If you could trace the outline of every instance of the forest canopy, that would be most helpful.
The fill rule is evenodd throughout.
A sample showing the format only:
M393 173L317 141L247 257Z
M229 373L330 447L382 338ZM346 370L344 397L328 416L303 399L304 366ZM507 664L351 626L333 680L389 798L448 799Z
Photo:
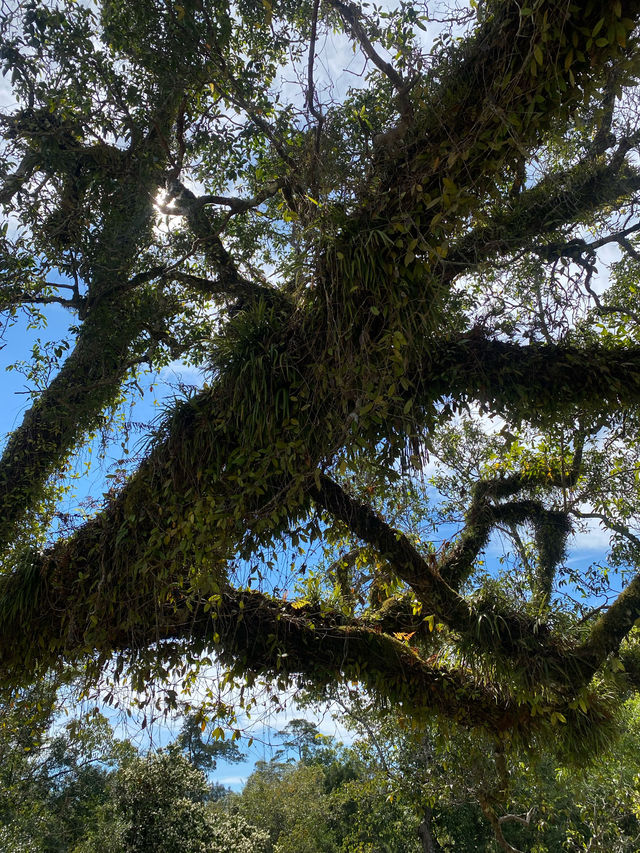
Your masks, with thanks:
M608 735L618 707L639 684L640 557L638 424L640 419L638 91L637 0L473 2L468 10L402 2L381 6L331 0L76 2L2 3L0 62L11 96L1 115L0 199L7 214L0 239L0 298L5 331L44 323L53 306L69 313L69 332L56 346L31 352L29 408L6 441L0 463L0 682L10 692L72 664L97 686L126 676L134 689L167 684L166 701L175 701L174 678L190 681L215 658L225 669L227 684L267 680L319 689L352 682L416 722L432 714L520 744L558 733L568 753L589 752ZM178 361L202 371L203 382L177 396L162 418L151 423L135 464L124 464L92 513L72 516L62 510L72 461L139 388L139 379ZM601 530L599 558L590 566L570 554L578 533Z

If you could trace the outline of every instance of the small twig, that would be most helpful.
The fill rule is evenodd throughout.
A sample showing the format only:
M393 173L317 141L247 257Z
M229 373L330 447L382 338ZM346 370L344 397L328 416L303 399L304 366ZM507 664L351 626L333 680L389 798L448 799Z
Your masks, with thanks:
M387 761L387 757L378 740L377 734L373 729L367 717L356 714L351 706L349 706L339 697L333 699L343 710L347 715L353 719L363 727L369 737L369 741L373 746L378 755L382 768L389 779L394 780L398 778L397 774L392 770Z
M69 290L75 293L78 293L76 285L70 285L62 283L55 283L46 281L44 286L53 288L58 289L62 289Z

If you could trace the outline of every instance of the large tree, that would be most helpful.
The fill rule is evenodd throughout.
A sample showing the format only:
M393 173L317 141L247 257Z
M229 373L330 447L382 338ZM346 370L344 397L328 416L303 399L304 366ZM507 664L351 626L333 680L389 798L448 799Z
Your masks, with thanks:
M485 2L429 20L410 2L390 11L334 0L243 0L230 6L210 0L77 3L32 1L3 6L1 58L14 92L4 115L2 202L12 215L2 237L2 307L10 322L32 322L53 303L72 312L68 344L35 355L33 404L6 443L0 463L0 673L9 687L66 662L86 662L93 677L129 666L137 686L213 653L235 674L289 677L318 685L353 680L412 714L431 712L524 739L561 725L576 745L592 743L612 715L611 670L619 669L616 690L634 683L632 626L640 616L639 540L635 533L640 347L635 293L640 257L634 241L640 177L634 84L639 64L636 0ZM207 383L178 401L151 433L147 454L93 516L73 529L47 524L70 459L135 384L136 371L178 358L207 368ZM569 609L558 595L558 584L593 582L565 566L567 536L584 514L604 523L615 539L614 558L626 571L622 592L584 613ZM430 451L448 462L441 484L459 526L439 548L420 538L397 514L397 477L410 488ZM270 573L269 552L281 547L302 579L311 566L298 552L315 542L337 552L324 578L294 597L294 582ZM517 561L500 580L484 570L481 555L495 529L505 532ZM614 244L624 254L606 283L598 252ZM344 91L343 56L354 56L354 88ZM486 439L488 415L502 430Z

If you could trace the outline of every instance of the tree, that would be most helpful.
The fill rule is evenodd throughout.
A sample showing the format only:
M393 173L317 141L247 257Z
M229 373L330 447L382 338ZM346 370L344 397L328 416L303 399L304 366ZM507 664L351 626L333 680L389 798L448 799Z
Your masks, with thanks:
M508 851L601 850L632 851L638 846L638 767L640 756L637 743L638 705L636 698L625 704L620 720L620 736L612 747L578 769L561 765L551 749L503 750L487 739L460 729L451 731L432 725L425 729L412 729L405 721L355 702L348 706L353 727L360 735L351 747L364 766L363 778L374 781L415 812L414 827L430 803L429 826L440 845L423 849Z
M11 703L2 708L0 727L0 846L8 853L61 853L73 850L109 799L109 773L117 763L132 757L133 747L127 742L116 741L106 719L99 713L73 719L63 726L57 714L56 696L60 685L54 682L42 682L16 692Z
M238 800L237 809L251 825L259 826L269 834L269 853L314 853L318 851L332 851L337 850L331 829L330 800L324 789L324 772L320 765L300 763L296 765L273 762L260 762L249 778Z
M388 12L336 0L289 3L245 0L231 7L209 0L96 4L31 0L3 15L0 53L16 107L4 113L2 201L12 218L2 237L2 305L8 322L36 323L52 304L69 310L73 323L63 343L35 348L28 372L34 399L0 459L0 671L7 686L32 679L69 661L87 664L88 679L127 671L135 690L197 666L200 655L214 653L234 678L265 675L321 685L349 679L416 716L432 712L516 741L562 730L567 748L593 749L637 672L633 627L640 614L636 478L640 355L635 304L638 274L636 78L638 63L637 0L487 2L431 22L411 3ZM147 364L156 370L177 357L206 370L207 384L181 396L151 433L148 451L92 517L75 522L54 512L70 458L109 418ZM621 594L582 613L565 607L557 591L569 579L573 591L598 578L564 570L568 533L586 517L599 521L614 539L611 565L625 569ZM429 451L454 463L443 479L460 487L436 519L458 517L458 528L438 547L394 515L392 482L420 468ZM323 47L332 33L351 46L365 69L355 88L342 93L331 82L337 62ZM482 552L496 529L510 538L515 569L498 580L482 569ZM295 579L309 570L313 542L333 548L336 560L295 600ZM500 426L473 464L460 441L497 416ZM614 245L623 251L606 287L597 281L598 251ZM280 576L269 554L279 548L291 559L291 576ZM435 26L435 40L425 49L419 33Z
M237 816L230 816L208 806L205 802L210 791L204 773L194 766L176 748L133 759L114 774L112 796L99 819L90 827L86 837L76 849L76 853L92 853L105 850L115 853L189 853L230 853L234 851L266 853L268 837L266 833Z
M245 756L240 751L235 741L212 739L210 735L207 740L203 739L203 734L207 727L200 722L195 714L190 714L185 717L179 734L176 740L176 746L185 756L192 766L206 773L216 768L217 762L221 759L227 762L241 762Z
M578 769L561 765L550 749L507 750L480 734L433 723L425 727L413 727L410 720L352 696L338 696L336 709L356 737L348 748L324 747L326 755L309 753L295 766L286 767L292 779L303 765L322 767L325 773L325 792L330 793L323 805L333 837L333 851L436 851L473 850L543 853L560 850L632 851L638 848L639 799L638 699L626 702L619 720L620 736L612 747ZM280 779L275 773L257 772L241 796L271 816ZM319 799L291 794L295 806L290 811L300 833L316 810ZM345 768L335 785L326 786L336 766ZM287 837L291 826L281 818L275 825ZM255 797L257 778L265 790Z

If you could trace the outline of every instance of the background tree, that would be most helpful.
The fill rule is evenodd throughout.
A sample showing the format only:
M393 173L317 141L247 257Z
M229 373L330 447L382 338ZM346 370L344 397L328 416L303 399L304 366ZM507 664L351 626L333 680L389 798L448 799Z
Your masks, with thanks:
M208 727L205 720L201 721L196 713L185 716L181 729L175 742L175 747L181 751L192 765L203 772L207 773L215 769L219 760L232 763L242 761L245 757L240 751L236 742L224 739L216 739L211 736L211 726Z
M111 780L113 794L100 815L91 824L82 843L75 849L75 853L92 853L105 850L111 853L207 853L217 850L221 853L246 852L266 853L268 836L264 831L250 825L239 816L231 816L207 806L210 788L202 771L189 762L176 748L134 759L121 767Z
M301 762L296 765L276 762L264 762L259 764L247 781L238 802L239 811L249 822L269 832L270 842L269 851L276 853L293 853L297 851L309 853L320 850L335 850L336 846L331 827L330 803L324 788L324 773L321 765Z
M637 519L637 407L640 391L636 298L638 270L636 74L638 69L637 0L479 4L422 42L427 17L410 4L385 13L346 2L161 2L79 4L30 0L3 15L0 56L12 86L13 107L3 114L2 201L12 218L2 237L2 305L8 321L32 323L52 304L69 310L72 324L63 343L36 347L28 370L34 402L7 441L0 464L0 671L4 685L15 686L72 661L85 665L88 681L126 677L134 690L196 675L202 654L214 652L232 679L272 676L276 691L290 679L322 685L354 680L386 702L481 728L499 741L561 736L567 751L589 751L602 741L638 670L633 625L640 616ZM179 357L206 370L207 383L178 399L151 433L147 450L89 519L51 517L71 457L135 386L135 372ZM565 568L569 532L587 518L601 523L613 538L612 566L623 569L619 594L576 614L556 596L561 583L585 584ZM440 515L459 524L434 535L395 513L388 484L420 467L433 450L460 481ZM325 36L332 32L355 51L365 70L358 89L337 91ZM495 531L504 532L517 556L512 572L488 577L481 555ZM456 430L480 440L488 417L501 425L476 460L455 456ZM336 550L336 560L294 601L292 591L310 567L313 545ZM623 252L608 284L597 279L602 249L615 245ZM287 572L276 571L275 552L286 555Z
M116 740L106 719L97 713L73 719L64 725L56 714L60 709L60 701L56 696L60 685L44 682L16 693L11 704L3 705L0 729L0 845L8 853L22 853L26 851L41 853L63 853L73 850L110 800L110 775L117 766L133 757L135 750L129 742Z
M389 843L390 849L398 849L420 838L423 850L467 850L508 851L604 850L631 851L637 846L639 828L637 767L640 757L637 747L638 704L636 698L626 703L618 722L618 736L613 747L578 769L559 762L553 750L533 743L528 750L514 751L459 727L443 726L413 727L408 719L363 703L359 697L340 699L346 714L343 718L357 735L347 753L359 769L358 780L343 787L338 797L356 804L344 836L369 840L374 850L385 834L368 828L380 822L390 800L399 815L404 808L404 831ZM331 810L340 811L336 802Z
M449 726L414 727L411 720L370 704L355 695L341 697L344 716L357 737L348 748L317 732L316 725L300 718L282 736L303 733L306 750L284 762L279 751L270 762L259 762L241 793L212 796L221 787L210 780L181 752L179 738L162 750L141 754L128 742L116 742L107 721L95 713L62 728L59 720L51 722L45 696L55 697L55 685L44 685L38 697L25 694L3 718L3 751L0 763L0 838L7 853L125 853L130 850L263 853L297 851L312 853L369 853L472 850L503 851L635 851L638 845L640 806L637 698L625 704L618 720L619 736L612 747L578 769L564 766L544 744L533 744L528 750L499 750L490 738ZM39 700L43 714L37 721L33 715Z

